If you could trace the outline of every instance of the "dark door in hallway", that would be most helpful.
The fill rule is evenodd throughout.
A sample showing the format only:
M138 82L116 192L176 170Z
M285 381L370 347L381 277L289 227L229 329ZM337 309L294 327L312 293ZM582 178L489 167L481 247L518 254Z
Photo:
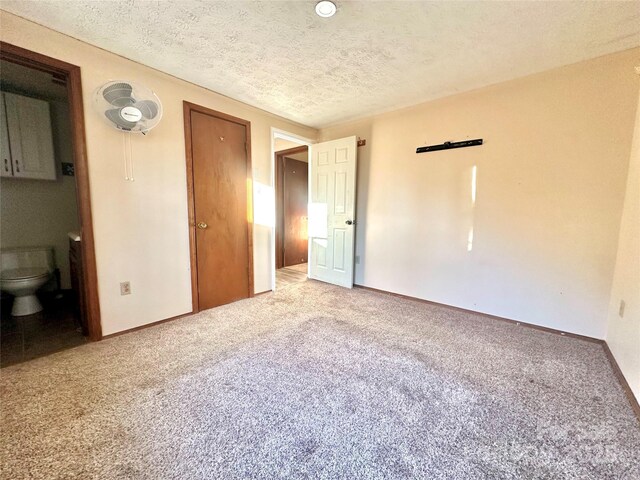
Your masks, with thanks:
M284 197L283 208L283 229L284 267L307 263L308 245L307 225L308 219L307 215L308 193L308 163L285 157L284 161L283 176Z
M250 174L247 146L248 138L247 126L228 118L190 110L193 177L194 220L197 273L197 305L199 310L211 308L251 296L252 283L250 278L252 274L250 254L251 241L248 202L248 189Z

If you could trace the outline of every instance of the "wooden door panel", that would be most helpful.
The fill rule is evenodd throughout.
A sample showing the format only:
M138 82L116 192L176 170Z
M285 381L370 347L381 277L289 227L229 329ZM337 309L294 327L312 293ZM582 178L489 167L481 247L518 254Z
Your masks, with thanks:
M308 179L308 164L302 161L285 158L284 163L284 260L284 267L307 262L308 241L307 230Z
M284 157L279 155L276 152L275 159L275 188L276 194L275 245L276 269L284 268Z
M275 231L275 250L276 270L285 267L284 258L285 217L284 198L284 181L285 159L290 155L297 155L301 153L308 153L308 146L302 146L276 152L274 160L275 170L275 186L276 208ZM308 191L308 177L306 187ZM308 172L308 163L302 162L306 164ZM306 248L308 249L308 242Z
M249 267L249 240L248 235L246 126L199 112L191 111L191 122L193 169L194 211L196 225L204 223L206 228L196 228L196 243L198 303L200 309L207 309L250 296Z

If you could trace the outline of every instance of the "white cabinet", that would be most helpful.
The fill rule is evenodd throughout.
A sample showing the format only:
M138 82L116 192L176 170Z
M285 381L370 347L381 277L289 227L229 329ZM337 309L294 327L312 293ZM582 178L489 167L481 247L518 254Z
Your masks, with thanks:
M2 93L1 118L2 163L0 167L3 176L10 176L16 178L22 178L56 180L56 172L49 102L9 93Z
M13 173L12 160L9 145L8 123L7 123L5 103L4 98L4 93L1 96L0 115L0 143L1 159L0 172L2 177L12 177Z

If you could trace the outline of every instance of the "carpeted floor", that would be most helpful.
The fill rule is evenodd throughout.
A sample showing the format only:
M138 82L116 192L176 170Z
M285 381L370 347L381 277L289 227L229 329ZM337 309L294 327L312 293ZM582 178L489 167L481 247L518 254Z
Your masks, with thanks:
M640 428L600 345L360 289L348 290L308 281L265 295L179 320L6 368L0 372L2 427L2 479L224 479L236 478L391 479L640 479Z

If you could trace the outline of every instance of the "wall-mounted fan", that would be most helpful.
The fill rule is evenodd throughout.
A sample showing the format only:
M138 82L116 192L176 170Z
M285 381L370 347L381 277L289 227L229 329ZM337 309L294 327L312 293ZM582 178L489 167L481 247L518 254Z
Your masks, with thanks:
M144 86L127 81L116 80L108 82L97 89L94 96L94 108L107 123L117 129L122 131L145 134L159 123L162 116L162 105L160 100L154 92Z
M95 91L93 104L100 117L109 125L123 132L138 133L145 134L159 123L162 116L162 104L156 94L146 87L127 81L117 80L108 82L101 86ZM134 177L133 153L131 135L123 135L124 179L133 183Z

